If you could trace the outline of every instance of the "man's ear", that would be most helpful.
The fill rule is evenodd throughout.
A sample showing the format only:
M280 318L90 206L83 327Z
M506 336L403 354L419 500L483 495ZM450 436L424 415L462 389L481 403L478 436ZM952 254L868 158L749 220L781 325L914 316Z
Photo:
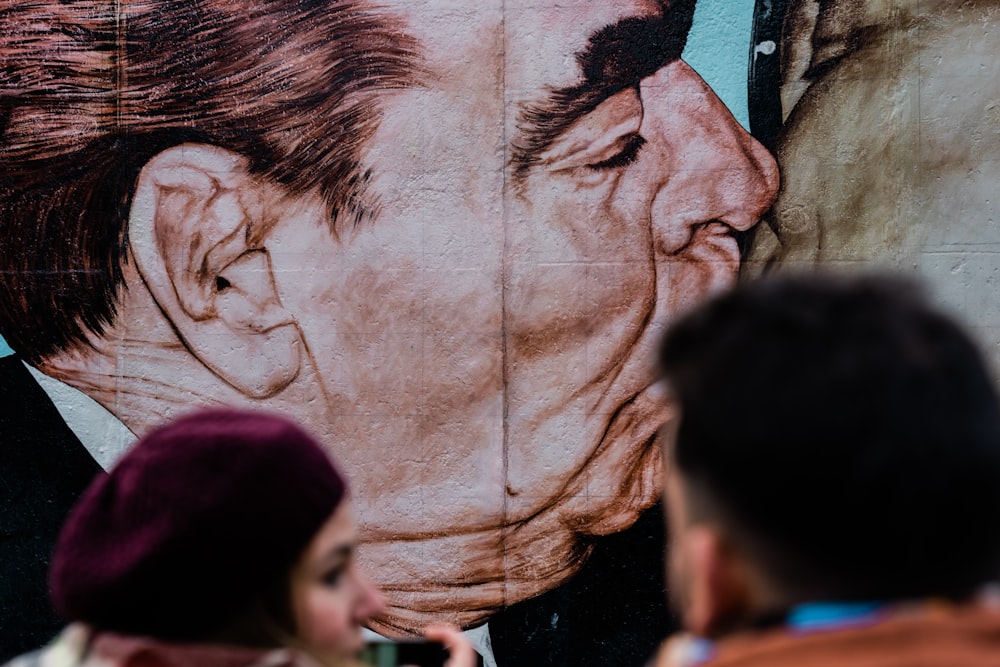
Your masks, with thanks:
M744 620L751 606L750 587L745 563L712 526L699 524L685 528L683 537L676 543L686 551L684 555L688 566L688 598L683 620L686 628L695 634L710 637L726 632Z
M208 144L184 144L167 149L153 157L140 172L129 220L129 246L142 280L189 350L210 370L245 395L262 399L283 390L299 374L303 345L298 326L279 300L267 249L262 243L266 223L260 219L265 185L248 174L244 157Z

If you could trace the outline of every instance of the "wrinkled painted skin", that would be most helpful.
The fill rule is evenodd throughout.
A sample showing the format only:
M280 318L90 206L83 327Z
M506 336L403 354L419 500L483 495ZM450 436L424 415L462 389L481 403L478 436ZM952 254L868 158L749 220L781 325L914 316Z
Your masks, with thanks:
M1000 67L995 55L1000 49L1000 9L990 2L861 2L857 0L817 3L810 0L792 4L801 11L784 40L796 60L784 89L803 93L786 101L787 126L776 149L784 181L772 216L778 244L762 234L751 253L748 266L851 268L875 267L916 271L926 279L937 297L976 328L1000 376L1000 303L996 296L997 249L1000 239L995 196L1000 135L997 131ZM800 76L811 65L822 73L812 79Z
M776 195L778 170L769 154L746 134L698 75L679 59L666 62L575 120L520 174L511 166L512 144L526 130L520 110L553 89L578 84L581 74L574 59L594 32L625 18L663 18L661 3L649 1L526 3L426 3L397 1L382 3L405 18L424 50L424 85L384 95L384 120L364 154L381 207L372 222L333 236L317 197L290 197L245 175L240 157L206 150L209 177L233 196L215 214L240 221L266 210L268 223L251 231L267 255L235 263L231 283L254 295L251 322L216 336L169 321L176 295L160 283L176 279L156 252L175 243L191 212L200 209L171 198L170 161L146 169L133 208L133 247L119 321L91 351L52 359L45 370L88 391L139 434L157 420L198 405L220 402L268 408L296 417L320 436L349 474L358 515L362 564L384 591L391 610L378 630L411 632L436 619L476 625L497 608L550 590L574 572L586 556L578 537L621 531L659 497L659 454L651 443L666 414L651 385L651 354L658 332L688 305L734 282L741 261L733 232L753 227ZM266 366L261 384L246 387L240 378ZM217 308L245 308L241 292ZM198 146L169 159L195 160ZM266 338L252 319L267 321Z

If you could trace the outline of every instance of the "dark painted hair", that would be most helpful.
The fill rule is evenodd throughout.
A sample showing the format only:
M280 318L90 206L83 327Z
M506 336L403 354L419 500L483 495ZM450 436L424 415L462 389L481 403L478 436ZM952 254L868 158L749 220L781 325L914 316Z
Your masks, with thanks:
M695 503L744 538L751 556L773 582L794 593L843 598L886 599L934 595L962 597L996 576L1000 555L1000 402L977 347L956 323L933 308L912 284L890 277L833 277L820 275L781 277L743 286L696 309L669 331L661 346L660 369L678 399L681 416L672 456Z
M660 0L662 16L644 18L632 17L605 27L592 36L589 45L575 55L583 76L582 82L573 86L552 90L545 101L527 104L518 110L517 124L522 133L513 143L511 161L517 186L522 186L530 169L539 163L540 157L567 128L612 96L628 88L637 88L644 79L681 57L692 25L696 0ZM637 134L632 143L636 151L646 140Z
M286 186L293 194L315 189L325 197L334 226L357 223L371 206L362 187L369 176L360 164L360 151L380 120L375 93L411 84L416 46L402 31L399 20L371 8L365 0L148 0L120 3L97 0L44 1L0 0L0 331L12 348L32 362L87 341L88 331L98 335L114 319L128 240L127 219L139 170L159 151L186 142L208 142L248 157L251 172Z

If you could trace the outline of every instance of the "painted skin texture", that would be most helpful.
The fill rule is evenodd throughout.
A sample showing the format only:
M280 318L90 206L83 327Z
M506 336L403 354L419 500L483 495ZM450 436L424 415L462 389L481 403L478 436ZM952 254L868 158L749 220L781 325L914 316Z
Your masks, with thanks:
M778 243L762 235L751 251L748 270L818 268L843 269L874 267L919 272L941 302L974 327L991 359L995 377L1000 375L1000 306L993 283L1000 226L995 225L998 138L996 109L1000 91L1000 65L993 56L1000 48L1000 9L988 2L916 1L803 0L789 5L794 20L786 21L784 83L786 126L776 148L784 177L771 221Z
M380 3L401 17L422 50L420 86L379 94L384 119L362 154L376 207L369 221L331 229L318 194L294 195L247 173L245 158L216 147L195 144L169 149L150 162L140 176L130 220L130 258L117 322L89 350L48 359L44 370L93 395L138 434L157 421L198 405L225 403L271 409L299 419L327 444L352 481L358 518L358 560L384 592L388 610L373 626L386 633L417 632L431 620L475 626L499 608L553 589L576 571L587 556L579 538L624 530L658 498L660 463L653 441L666 413L654 390L650 360L657 335L679 311L735 281L740 260L735 233L752 228L774 199L779 179L773 158L746 134L698 75L678 58L658 62L571 119L519 169L515 157L531 135L528 108L544 108L552 91L580 84L583 74L575 58L595 34L616 23L670 25L677 19L657 1L432 3L395 1ZM204 262L185 231L214 229ZM221 278L201 291L191 275L215 265ZM200 311L191 292L215 299Z

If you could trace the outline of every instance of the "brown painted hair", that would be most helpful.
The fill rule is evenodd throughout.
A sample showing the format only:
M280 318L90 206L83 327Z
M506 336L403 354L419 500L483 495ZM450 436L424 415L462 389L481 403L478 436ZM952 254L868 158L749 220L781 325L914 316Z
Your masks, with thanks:
M356 224L370 207L363 190L368 175L360 164L360 150L380 121L375 97L379 90L409 86L414 72L416 44L402 32L400 21L360 0L0 0L0 332L15 351L31 362L87 342L88 332L99 335L114 319L128 240L127 219L139 171L157 152L188 141L210 143L246 156L252 173L282 184L295 194L315 189L325 197L333 225Z

